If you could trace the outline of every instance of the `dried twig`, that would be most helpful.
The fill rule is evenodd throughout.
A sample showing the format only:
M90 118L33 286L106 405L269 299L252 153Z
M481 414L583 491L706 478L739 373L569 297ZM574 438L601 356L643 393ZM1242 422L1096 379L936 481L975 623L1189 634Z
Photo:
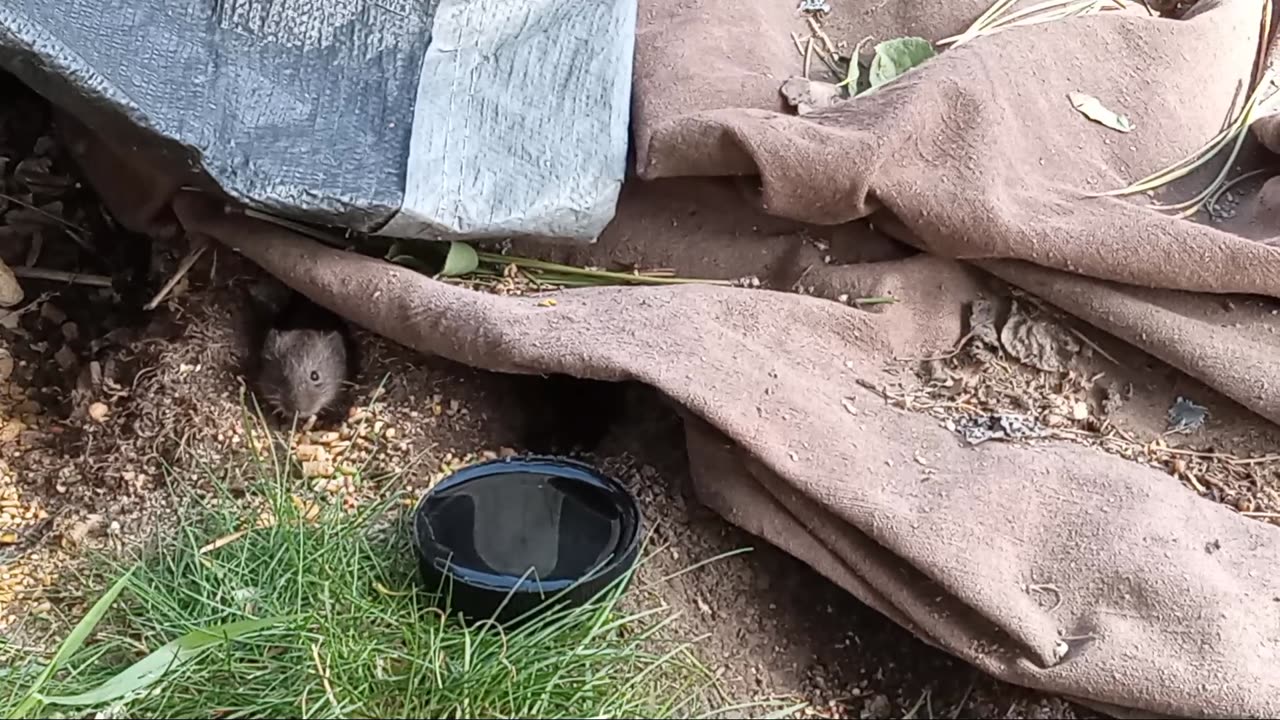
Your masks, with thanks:
M910 358L896 358L900 362L928 362L946 360L954 357L962 351L969 340L974 336L976 329L972 329L959 339L950 351L940 355Z
M1050 584L1035 584L1027 586L1027 590L1031 592L1046 592L1052 595L1054 600L1053 606L1046 611L1050 613L1056 611L1062 605L1063 601L1061 590L1056 585Z
M806 54L805 46L798 33L792 32L790 34L797 51L802 58Z
M17 266L10 268L15 276L31 279L47 280L82 285L111 288L113 280L107 276L78 273L41 268Z
M1066 324L1066 329L1095 351L1117 366L1124 367L1119 361L1104 350L1095 342L1089 338L1082 332Z
M828 52L834 57L839 56L839 51L829 37L822 28L820 24L810 15L806 20L814 35L822 40Z
M790 33L799 54L803 57L809 56L809 47L822 60L836 77L843 77L845 72L841 70L835 60L838 54L830 40L812 18L808 18L811 28L816 28L817 32L811 34L808 45L802 42L798 34ZM830 55L819 46L812 45L812 38L816 36L825 40L825 44L831 48ZM809 63L806 61L806 70ZM806 79L808 74L806 71Z
M319 653L319 643L314 643L311 648L314 661L329 700L332 704L335 710L340 707L337 700L330 682L329 675L321 660Z
M87 231L79 226L59 216L49 212L35 205L8 194L0 192L0 198L8 200L35 212L61 225L67 230L67 234L81 247L95 257L99 256L96 250L86 239Z
M1179 448L1161 447L1158 451L1178 455L1182 455L1217 460L1233 466L1245 466L1280 461L1280 455L1269 455L1252 458L1241 458L1223 453L1197 451Z
M248 528L225 535L214 540L198 549L197 554L203 555L225 546L245 536L251 529Z
M208 247L208 240L202 237L198 237L193 240L194 245L180 263L176 271L156 294L142 309L149 311L154 310L164 300L190 269Z
M967 702L975 686L975 682L971 680L964 694L954 710L951 717L951 720L956 720L962 713L964 706Z
M28 251L23 264L28 267L34 267L38 261L42 251L44 242L44 237L42 232L37 232L32 235Z

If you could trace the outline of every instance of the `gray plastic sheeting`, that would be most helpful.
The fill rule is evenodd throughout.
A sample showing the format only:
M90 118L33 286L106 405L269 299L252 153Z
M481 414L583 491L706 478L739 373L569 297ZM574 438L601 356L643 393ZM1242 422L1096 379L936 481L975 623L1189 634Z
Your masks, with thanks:
M94 128L113 115L196 151L206 172L229 194L252 207L293 217L402 237L495 237L524 234L593 240L611 219L625 170L636 0L6 0L0 4L0 65Z

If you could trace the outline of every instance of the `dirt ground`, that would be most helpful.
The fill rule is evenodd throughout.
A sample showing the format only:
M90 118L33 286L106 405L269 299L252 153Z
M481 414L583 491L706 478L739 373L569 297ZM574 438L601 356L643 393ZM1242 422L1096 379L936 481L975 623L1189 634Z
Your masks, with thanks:
M206 470L262 442L262 432L245 429L243 363L248 353L244 329L251 320L246 291L255 271L226 252L206 252L155 311L137 310L173 273L187 248L179 244L154 244L116 229L48 133L48 113L43 104L10 80L0 91L0 155L6 199L1 199L0 256L13 267L58 268L88 276L22 280L27 300L0 318L0 625L14 635L39 626L41 619L76 611L58 604L60 573L91 547L123 545L166 527L169 479L193 488L210 483ZM339 428L321 428L298 440L296 451L315 481L298 492L307 501L358 504L387 491L377 473L348 473L346 467L369 459L378 471L403 471L413 487L426 487L452 469L482 458L576 442L591 449L580 456L622 479L639 496L658 551L642 571L636 603L664 603L681 614L677 627L687 637L699 637L702 660L717 670L726 696L736 701L782 695L810 700L809 714L830 717L1097 717L1077 705L996 681L918 641L798 561L730 526L697 502L690 492L681 421L658 393L645 387L614 387L486 373L410 352L368 334L359 334L362 364L353 415ZM1276 486L1274 464L1215 467L1214 453L1246 454L1277 445L1276 433L1194 381L1140 354L1099 338L1092 362L1106 370L1111 396L1098 397L1097 375L1063 377L994 365L982 392L1017 396L1036 416L1073 415L1073 397L1086 398L1090 409L1071 426L1098 425L1099 407L1107 406L1106 425L1124 429L1109 449L1163 467L1193 485L1218 477L1204 494L1250 511L1270 509ZM1181 457L1150 444L1163 435L1168 407L1181 395L1209 407L1211 421L1195 436L1197 451ZM929 398L967 388L960 356L945 366L929 366L922 377L905 370L901 400L930 411ZM753 551L715 561L668 582L650 582L744 546ZM97 274L117 278L113 288L93 284Z
M630 386L620 415L592 454L580 455L623 480L640 497L657 551L638 579L649 595L636 601L664 603L680 613L679 635L700 640L702 660L718 670L725 695L736 700L792 694L814 702L824 716L898 718L919 705L914 716L1076 717L1089 715L1062 702L994 682L911 637L797 561L731 527L691 498L680 420L651 389ZM202 458L211 464L236 449L242 409L239 362L245 349L236 343L236 286L229 280L220 286L190 291L162 309L126 343L98 355L105 392L83 394L109 405L107 417L98 423L83 405L74 405L75 389L39 369L58 368L59 327L47 321L51 311L27 313L32 337L6 339L16 358L9 391L28 390L42 408L5 452L21 504L49 513L26 528L12 551L26 553L16 562L54 576L49 588L56 591L58 564L72 562L83 549L139 539L163 526L168 514L163 465L172 460ZM424 487L451 468L489 454L529 448L528 426L519 415L531 381L479 372L442 360L420 357L372 337L361 336L367 363L360 383L366 394L382 380L386 395L376 405L379 418L398 431L385 470L425 455L409 476ZM89 324L91 302L68 288L44 305L67 308L73 322ZM320 497L360 499L378 494L379 487L346 488L323 483L313 488ZM753 551L725 558L664 583L652 582L702 561L744 547ZM209 477L189 465L178 467L177 482L209 483ZM18 602L11 612L38 613L54 609ZM7 618L15 629L25 620L14 613ZM192 275L206 274L213 263L198 265Z

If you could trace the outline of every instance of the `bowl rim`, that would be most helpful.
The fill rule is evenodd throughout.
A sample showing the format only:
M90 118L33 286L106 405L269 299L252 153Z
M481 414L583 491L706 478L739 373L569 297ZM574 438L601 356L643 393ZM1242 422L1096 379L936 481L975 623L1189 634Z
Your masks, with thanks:
M589 464L575 459L544 455L519 455L479 462L456 470L423 494L414 507L410 533L413 550L419 564L432 562L424 552L429 548L436 551L436 557L448 556L448 548L432 540L425 540L419 536L419 524L429 502L441 493L464 483L491 475L532 472L596 486L623 500L619 505L622 512L622 532L607 559L579 577L539 581L523 574L516 582L486 583L458 573L452 561L434 568L451 581L482 591L515 595L531 594L554 595L573 587L592 582L603 576L618 576L621 565L634 565L638 559L638 549L642 539L643 518L636 498L619 480Z

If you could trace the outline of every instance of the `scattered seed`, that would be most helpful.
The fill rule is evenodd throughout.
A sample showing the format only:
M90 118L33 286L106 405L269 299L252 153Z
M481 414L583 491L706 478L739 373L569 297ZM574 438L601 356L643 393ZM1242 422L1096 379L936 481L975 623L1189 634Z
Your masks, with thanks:
M105 403L99 402L93 402L88 408L88 414L90 418L96 422L101 423L105 422L110 413L110 409Z

